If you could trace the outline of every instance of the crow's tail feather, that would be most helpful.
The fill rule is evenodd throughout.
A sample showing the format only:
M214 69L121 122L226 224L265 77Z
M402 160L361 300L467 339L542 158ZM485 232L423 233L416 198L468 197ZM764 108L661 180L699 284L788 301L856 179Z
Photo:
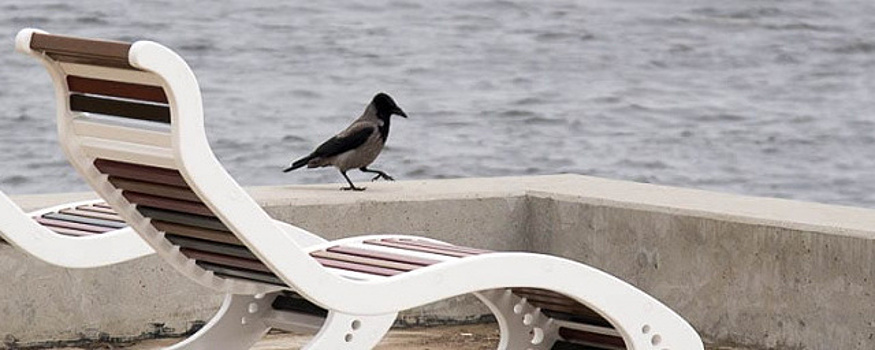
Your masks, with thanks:
M300 168L306 165L311 160L316 157L311 156L307 156L307 157L302 158L293 162L290 166L284 169L283 172L289 172L296 169Z

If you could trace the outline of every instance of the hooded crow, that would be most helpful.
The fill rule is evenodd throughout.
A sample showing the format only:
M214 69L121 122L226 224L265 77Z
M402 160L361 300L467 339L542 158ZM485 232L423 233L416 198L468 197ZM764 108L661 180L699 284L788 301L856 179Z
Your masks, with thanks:
M389 134L390 118L393 114L406 118L406 114L395 102L390 96L384 93L378 93L374 97L361 116L355 120L347 128L323 143L308 155L292 162L283 172L288 172L306 166L310 168L333 166L339 170L350 186L342 188L343 190L363 191L365 187L356 187L346 174L348 170L356 168L363 172L377 173L372 181L382 178L391 181L395 180L383 171L366 168L377 158L383 148Z

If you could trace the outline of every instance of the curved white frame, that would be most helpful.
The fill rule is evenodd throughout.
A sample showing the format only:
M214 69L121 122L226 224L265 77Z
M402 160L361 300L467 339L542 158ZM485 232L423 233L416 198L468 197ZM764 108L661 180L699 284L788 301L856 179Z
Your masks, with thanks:
M298 293L334 314L384 320L396 312L455 296L472 293L481 297L496 314L503 334L501 348L543 349L545 343L515 343L514 336L505 334L519 329L513 319L517 318L501 306L509 296L497 292L511 287L541 288L564 294L597 312L614 325L630 349L703 349L701 341L694 329L682 318L660 302L634 287L608 274L586 265L557 257L527 253L492 253L444 262L392 277L358 281L345 278L325 268L308 254L309 249L295 238L313 235L297 227L283 227L268 216L228 174L212 153L205 134L201 94L195 76L182 58L168 48L150 41L137 41L129 50L129 64L158 76L170 102L173 161L182 175L207 206L279 277ZM280 287L218 278L191 263L124 200L93 166L71 126L62 74L56 65L27 48L32 31L24 30L18 36L18 50L43 59L52 75L58 95L58 125L64 149L76 169L85 177L87 182L129 222L157 252L184 274L206 286L234 294L257 294L278 291Z

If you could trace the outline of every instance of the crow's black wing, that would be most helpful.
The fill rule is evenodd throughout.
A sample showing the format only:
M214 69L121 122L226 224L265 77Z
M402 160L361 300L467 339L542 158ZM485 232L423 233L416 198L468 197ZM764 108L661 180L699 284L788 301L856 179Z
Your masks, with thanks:
M342 136L335 136L321 144L311 155L317 157L325 158L340 154L357 148L366 142L369 137L374 133L374 126L367 126Z

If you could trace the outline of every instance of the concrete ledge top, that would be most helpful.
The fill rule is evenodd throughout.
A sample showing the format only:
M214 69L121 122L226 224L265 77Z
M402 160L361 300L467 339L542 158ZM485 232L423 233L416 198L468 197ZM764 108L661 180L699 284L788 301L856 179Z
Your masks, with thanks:
M787 228L813 231L875 240L875 210L773 198L745 196L692 189L614 180L578 175L548 175L544 176L424 180L368 183L365 192L338 191L340 184L255 187L246 189L264 206L352 204L367 202L395 202L536 196L624 208L646 210ZM13 196L14 200L26 210L77 200L95 198L90 192L61 194Z

